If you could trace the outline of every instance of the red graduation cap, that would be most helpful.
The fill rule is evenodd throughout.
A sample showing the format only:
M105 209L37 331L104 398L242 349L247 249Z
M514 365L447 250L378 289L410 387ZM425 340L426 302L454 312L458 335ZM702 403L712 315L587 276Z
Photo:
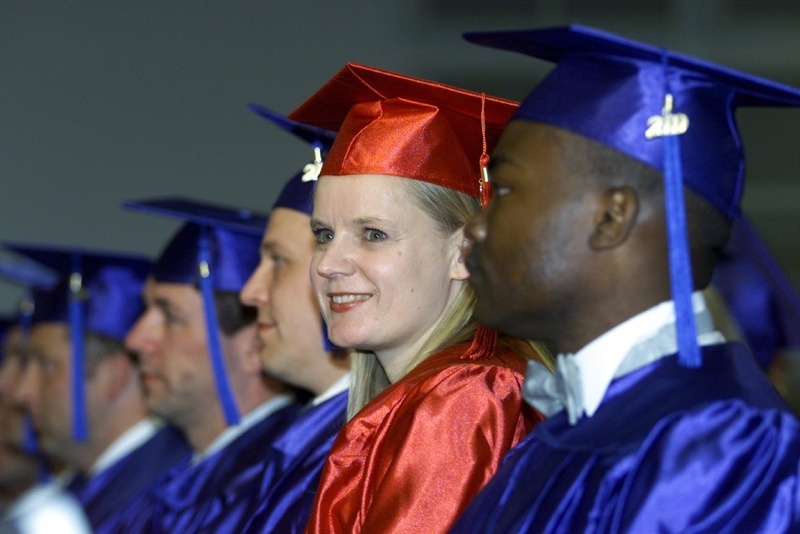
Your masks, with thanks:
M485 164L505 125L517 109L518 103L434 82L354 63L349 63L288 117L293 120L339 133L323 165L321 175L384 174L411 178L458 190L476 198L481 198L481 164Z

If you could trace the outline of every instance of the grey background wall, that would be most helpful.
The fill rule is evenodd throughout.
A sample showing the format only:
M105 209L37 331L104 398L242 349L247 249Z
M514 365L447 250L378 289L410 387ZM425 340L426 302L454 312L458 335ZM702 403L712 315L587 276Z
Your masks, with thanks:
M178 225L173 221L123 211L123 200L178 194L245 208L267 210L283 182L309 158L306 146L246 110L251 100L288 113L350 60L512 98L521 99L550 67L541 61L477 47L461 40L462 31L528 27L581 22L800 86L800 3L787 0L612 0L596 1L520 0L222 1L197 2L173 1L0 2L0 239L97 247L155 254ZM744 207L794 279L800 281L799 223L800 110L743 110L739 116L749 160L749 180ZM0 284L0 310L11 306L16 287Z

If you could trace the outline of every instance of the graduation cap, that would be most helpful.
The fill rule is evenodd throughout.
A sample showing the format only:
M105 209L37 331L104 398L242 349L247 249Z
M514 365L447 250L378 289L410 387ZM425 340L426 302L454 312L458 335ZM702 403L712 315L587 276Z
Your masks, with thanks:
M800 348L800 295L786 273L755 229L746 218L741 217L734 222L731 239L722 252L720 260L715 268L712 283L722 297L761 367L766 369L781 349Z
M279 194L272 208L288 208L305 214L310 217L312 213L314 187L321 170L324 156L328 152L336 137L334 132L294 121L270 109L260 105L252 103L248 105L254 112L311 145L314 152L314 158L312 162L305 165L301 171L297 173L288 180ZM323 343L326 351L340 350L340 348L331 342L327 333L327 324L322 319Z
M141 294L144 280L148 273L151 265L148 259L139 255L57 246L4 243L5 247L34 261L59 274L59 281L51 288L37 288L32 293L33 308L30 319L32 325L47 322L65 323L69 325L72 355L73 434L76 441L84 441L88 434L85 394L85 363L84 334L91 333L123 342L127 332L142 312Z
M800 106L800 90L687 56L586 27L574 25L554 28L466 33L464 39L477 44L517 52L556 63L555 67L524 101L514 118L552 125L601 143L659 170L664 174L672 295L675 301L679 355L682 364L693 368L701 364L691 304L692 284L683 199L683 184L691 188L729 218L737 217L744 184L744 156L734 114L740 106Z
M154 264L151 275L158 282L186 284L198 287L202 295L210 355L218 394L228 425L234 425L240 421L235 398L225 369L214 298L214 291L239 292L260 260L260 239L267 221L266 215L250 211L182 198L162 198L125 202L124 207L133 210L178 219L185 223L161 252Z
M488 202L489 190L480 171L488 162L488 152L494 147L504 126L517 108L517 103L422 79L415 78L359 64L349 63L288 117L293 120L338 132L337 137L323 165L322 175L381 174L412 178L457 190Z
M14 319L15 323L20 325L24 337L27 337L30 328L34 306L34 292L50 289L59 281L58 273L26 257L21 256L16 258L4 257L0 260L0 278L23 287L24 291L16 309Z
M312 202L314 185L322 167L324 155L328 152L335 139L335 133L325 129L307 125L292 120L268 108L251 102L248 107L260 116L311 145L314 153L314 158L312 162L307 164L285 184L274 204L273 208L283 207L304 213L310 216L312 211Z

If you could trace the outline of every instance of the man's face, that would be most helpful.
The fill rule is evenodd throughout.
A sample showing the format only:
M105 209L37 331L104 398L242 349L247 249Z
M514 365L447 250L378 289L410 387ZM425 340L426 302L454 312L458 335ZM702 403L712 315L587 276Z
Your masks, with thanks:
M183 428L195 421L212 406L218 406L208 347L202 298L200 292L191 285L158 282L150 278L146 284L144 294L146 309L125 338L127 346L138 354L142 380L148 409Z
M13 493L36 481L37 463L35 458L23 452L24 434L24 412L21 407L15 400L17 386L21 379L26 362L22 350L22 334L19 328L15 327L6 334L3 350L4 357L0 363L0 494Z
M575 296L581 291L589 263L587 242L593 227L593 213L588 205L593 193L582 189L580 179L571 175L564 161L571 134L549 126L515 119L506 128L492 156L490 173L494 196L487 209L477 214L467 226L467 235L474 245L466 262L471 274L470 281L477 294L476 316L478 320L488 325L521 337L536 339L553 339L564 323L569 323L575 311Z
M261 246L261 261L242 290L241 295L242 303L258 308L258 341L260 356L264 370L275 377L300 387L311 387L308 377L326 356L323 344L321 315L314 295L309 276L309 268L314 248L314 238L310 228L310 217L298 211L277 207L272 213Z
M65 323L40 323L31 329L28 350L30 361L21 386L24 402L31 415L34 425L38 432L41 449L61 458L64 451L70 448L72 441L71 348L69 328Z

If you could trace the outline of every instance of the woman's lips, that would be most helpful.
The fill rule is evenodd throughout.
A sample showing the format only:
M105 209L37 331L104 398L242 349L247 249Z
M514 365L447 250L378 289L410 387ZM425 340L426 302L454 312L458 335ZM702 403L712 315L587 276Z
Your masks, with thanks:
M349 311L359 306L364 302L370 299L371 295L367 294L351 293L329 293L330 305L330 309L332 312L341 313Z

